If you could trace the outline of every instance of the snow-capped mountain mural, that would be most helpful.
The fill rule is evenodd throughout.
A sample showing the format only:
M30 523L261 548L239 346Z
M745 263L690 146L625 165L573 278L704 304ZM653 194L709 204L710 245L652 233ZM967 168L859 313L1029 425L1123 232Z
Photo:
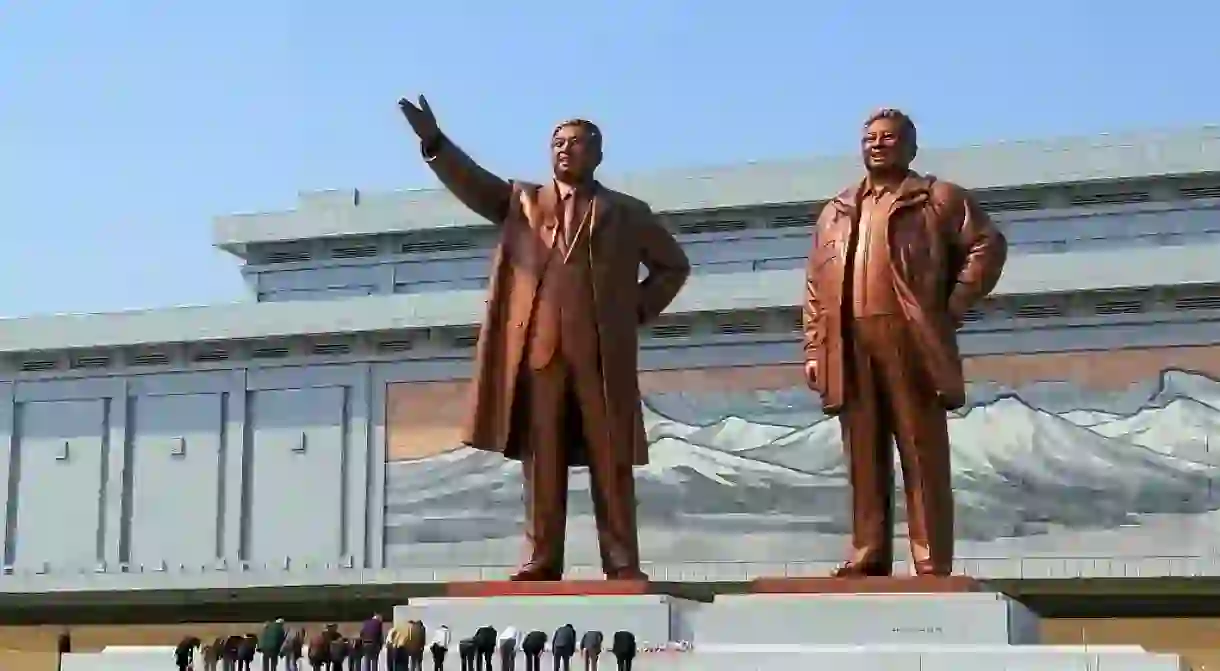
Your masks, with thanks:
M1197 516L1220 510L1220 383L1204 375L1171 369L1155 379L1119 392L1088 392L1061 381L1013 389L990 384L972 385L970 405L949 418L959 539L984 543L1056 534L1136 528L1165 516ZM817 400L805 388L761 391L687 392L650 395L643 403L652 463L636 471L640 527L699 541L675 551L672 538L665 545L683 561L712 560L699 554L718 537L730 542L744 534L779 533L799 538L840 537L849 530L848 488L838 419L822 415ZM427 458L389 463L387 481L387 540L391 545L470 544L519 537L522 516L520 467L496 455L460 448ZM587 471L574 471L571 480L570 515L591 516ZM901 496L897 519L903 520Z

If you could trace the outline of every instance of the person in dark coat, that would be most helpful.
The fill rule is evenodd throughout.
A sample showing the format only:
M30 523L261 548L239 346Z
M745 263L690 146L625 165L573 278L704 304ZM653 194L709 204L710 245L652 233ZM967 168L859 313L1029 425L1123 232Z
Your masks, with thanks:
M186 636L179 642L175 648L175 661L176 665L180 671L185 671L192 663L194 659L194 653L201 643L200 639L193 636Z
M580 642L580 647L584 662L585 671L597 671L599 657L602 651L604 637L601 631L591 630L584 633Z
M257 635L250 633L242 637L239 646L239 653L238 657L239 667L239 671L251 671L258 647L258 639Z
M353 639L349 641L348 660L348 667L349 671L365 671L361 663L365 657L366 651L366 646L368 646L368 652L375 661L378 653L373 651L374 643L366 643L361 640ZM376 671L375 668L370 671Z
M565 624L555 631L552 638L552 657L554 661L554 671L561 671L561 662L563 671L570 671L570 661L576 650L576 633L574 627L570 624Z
M222 659L224 671L237 671L240 657L240 650L244 639L238 635L232 635L225 638L223 646Z
M330 661L330 643L331 639L327 630L323 630L318 632L310 638L307 653L308 661L313 671L324 671L329 667Z
M330 667L329 671L342 671L345 663L351 651L350 641L342 636L337 636L331 640L329 645L330 655Z
M624 631L620 630L615 633L613 637L611 652L615 655L617 662L617 671L631 671L633 661L637 652L637 646L634 634L628 631Z
M497 632L495 628L490 626L484 626L477 629L474 636L476 655L475 667L476 671L492 671L492 659L495 653L497 638Z
M526 667L525 671L540 671L540 657L546 646L547 640L547 633L538 630L534 630L525 635L521 648L526 660Z
M287 634L283 619L278 619L265 624L258 638L258 650L261 655L263 671L278 671L279 660Z
M475 659L477 655L477 650L474 638L465 638L460 640L459 645L459 655L461 666L461 671L475 671Z

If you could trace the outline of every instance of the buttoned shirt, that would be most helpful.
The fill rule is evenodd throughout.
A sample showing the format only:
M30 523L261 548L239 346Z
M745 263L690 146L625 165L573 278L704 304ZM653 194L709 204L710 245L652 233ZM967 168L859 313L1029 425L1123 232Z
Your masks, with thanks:
M888 216L896 200L896 193L890 189L867 184L862 195L859 221L856 229L851 257L852 271L851 314L857 318L898 314L899 308L893 285L893 271L887 239Z

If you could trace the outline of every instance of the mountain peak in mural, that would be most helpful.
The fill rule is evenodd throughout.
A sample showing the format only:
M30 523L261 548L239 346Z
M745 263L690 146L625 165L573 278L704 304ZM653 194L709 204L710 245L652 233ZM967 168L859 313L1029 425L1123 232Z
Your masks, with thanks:
M1074 400L1065 383L1046 383L1019 389L975 387L971 406L949 417L959 537L981 540L1035 534L1058 528L1103 528L1138 524L1145 515L1197 513L1220 508L1220 461L1211 444L1220 445L1220 383L1202 375L1172 369L1153 382L1116 394L1077 390ZM641 524L741 533L775 528L840 535L849 529L848 490L838 419L823 416L803 389L654 395L645 400L644 415L650 443L650 465L636 469ZM459 449L429 458L389 463L386 524L396 528L396 537L416 542L477 540L518 534L521 517L521 474L519 466L495 454ZM571 513L591 515L586 471L573 472Z

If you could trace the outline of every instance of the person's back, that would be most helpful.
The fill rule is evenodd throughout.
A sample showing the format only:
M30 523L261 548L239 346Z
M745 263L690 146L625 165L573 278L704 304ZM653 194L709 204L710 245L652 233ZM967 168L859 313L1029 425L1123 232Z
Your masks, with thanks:
M266 623L260 633L258 640L258 651L266 657L275 658L279 656L282 650L287 635L282 618L274 621Z
M565 624L557 629L552 636L551 645L555 671L569 671L571 658L576 653L576 635L574 627L570 624Z
M619 671L631 671L632 664L637 651L637 646L634 634L628 631L621 630L616 632L613 637L611 651L615 656L617 660L617 666Z
M239 646L239 662L243 671L250 671L251 666L257 653L258 645L258 637L254 634L248 634L243 637Z
M474 636L474 640L476 651L475 667L477 671L484 671L484 666L487 666L486 671L491 671L492 658L494 654L497 640L497 632L495 628L490 626L484 626L477 629Z
M331 639L327 631L323 630L316 633L310 638L307 653L308 660L314 671L318 671L324 666L329 664L330 654L329 648Z
M546 646L548 638L546 633L538 630L531 630L524 638L521 645L522 651L526 659L526 671L540 671L540 657Z
M459 641L459 654L462 671L473 671L475 666L474 661L477 654L476 641L472 638L464 638Z
M432 641L429 647L431 652L434 664L434 671L443 671L445 657L450 646L451 638L451 631L446 625L442 625L435 630Z
M585 671L595 671L598 666L598 659L602 651L604 641L604 637L601 631L595 630L585 631L580 640L580 648L585 660Z
M189 636L182 639L175 648L175 658L176 666L180 669L185 670L192 662L196 639Z

